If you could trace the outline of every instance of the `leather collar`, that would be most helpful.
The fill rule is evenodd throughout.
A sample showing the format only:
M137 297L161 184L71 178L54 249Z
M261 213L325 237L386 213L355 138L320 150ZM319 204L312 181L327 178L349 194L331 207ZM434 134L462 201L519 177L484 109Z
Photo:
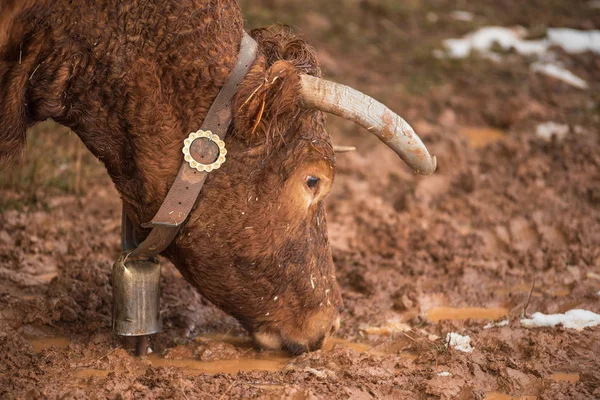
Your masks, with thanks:
M199 131L191 133L182 144L184 159L176 178L158 212L150 222L142 224L142 228L152 228L151 232L142 243L138 244L135 239L136 228L124 210L122 220L122 246L124 252L131 251L130 257L151 258L156 256L166 249L176 236L181 225L187 218L199 195L209 173L226 161L226 152L223 141L233 117L232 108L232 101L239 85L248 72L257 55L257 44L248 34L244 32L237 61L227 81L221 89L209 110Z

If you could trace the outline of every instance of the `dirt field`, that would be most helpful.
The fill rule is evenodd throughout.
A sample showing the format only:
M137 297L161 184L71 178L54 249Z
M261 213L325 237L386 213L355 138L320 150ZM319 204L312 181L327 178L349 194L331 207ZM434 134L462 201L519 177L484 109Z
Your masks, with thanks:
M600 313L600 55L588 52L573 55L556 48L555 57L590 86L585 90L530 71L531 57L500 50L500 61L478 56L455 60L432 56L443 39L461 36L485 25L526 26L532 38L544 37L547 27L600 28L600 10L587 1L443 1L349 0L325 2L314 0L242 0L250 28L278 22L293 25L306 32L317 48L327 77L356 87L383 101L406 118L439 160L439 171L431 177L414 176L396 156L365 132L348 122L331 117L329 127L337 144L358 146L358 152L338 155L335 187L327 200L330 237L346 309L338 336L324 350L293 358L267 352L257 353L236 321L204 301L167 261L163 260L162 304L164 332L152 338L153 353L146 359L135 358L111 332L111 267L119 252L120 200L103 168L67 130L50 123L33 128L23 165L0 173L0 398L135 398L220 399L231 398L346 399L391 398L528 399L600 398L600 328L524 328L519 320L536 312L561 313L575 308ZM470 336L473 353L446 346L446 335L452 332ZM549 139L538 136L538 124L551 121L568 126L567 132ZM469 10L475 18L460 17L454 10ZM506 321L503 325L484 328L491 321Z

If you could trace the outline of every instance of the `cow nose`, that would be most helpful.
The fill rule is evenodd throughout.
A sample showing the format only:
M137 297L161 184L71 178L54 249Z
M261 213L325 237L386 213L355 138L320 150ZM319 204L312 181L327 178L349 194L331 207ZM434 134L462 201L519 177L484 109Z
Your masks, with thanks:
M336 312L332 319L330 312L326 323L324 323L323 316L318 314L309 319L308 323L301 330L291 329L289 334L283 328L276 331L268 330L254 333L254 337L257 343L261 348L275 350L284 350L292 355L297 356L307 352L321 349L325 344L327 339L336 333L340 326L340 314Z

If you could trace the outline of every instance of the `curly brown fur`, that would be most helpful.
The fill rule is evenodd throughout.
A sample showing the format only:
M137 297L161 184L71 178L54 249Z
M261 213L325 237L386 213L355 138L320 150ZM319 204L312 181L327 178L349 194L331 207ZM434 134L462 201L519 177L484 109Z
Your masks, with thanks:
M245 84L238 92L234 101L239 114L235 121L235 127L234 132L243 133L249 143L266 143L267 151L276 151L286 142L286 132L290 128L289 121L296 119L301 111L299 106L300 94L300 85L299 74L308 74L317 76L321 74L316 57L316 51L302 38L293 33L289 28L280 26L252 30L251 34L260 46L262 55L260 62L263 66L259 69L251 72L246 79Z

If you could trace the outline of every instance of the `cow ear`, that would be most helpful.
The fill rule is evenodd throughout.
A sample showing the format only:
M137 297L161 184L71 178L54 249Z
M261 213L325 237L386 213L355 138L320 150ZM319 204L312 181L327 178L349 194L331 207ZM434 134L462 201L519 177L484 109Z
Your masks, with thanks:
M289 126L289 122L299 110L300 89L301 89L299 74L296 67L285 61L277 61L269 68L260 68L261 73L253 69L245 79L234 100L234 134L251 144L257 145L271 142L282 138L285 130L285 126Z
M21 155L25 147L27 124L27 117L26 106L24 100L24 94L27 83L27 74L19 73L8 68L0 66L0 168L4 167Z

